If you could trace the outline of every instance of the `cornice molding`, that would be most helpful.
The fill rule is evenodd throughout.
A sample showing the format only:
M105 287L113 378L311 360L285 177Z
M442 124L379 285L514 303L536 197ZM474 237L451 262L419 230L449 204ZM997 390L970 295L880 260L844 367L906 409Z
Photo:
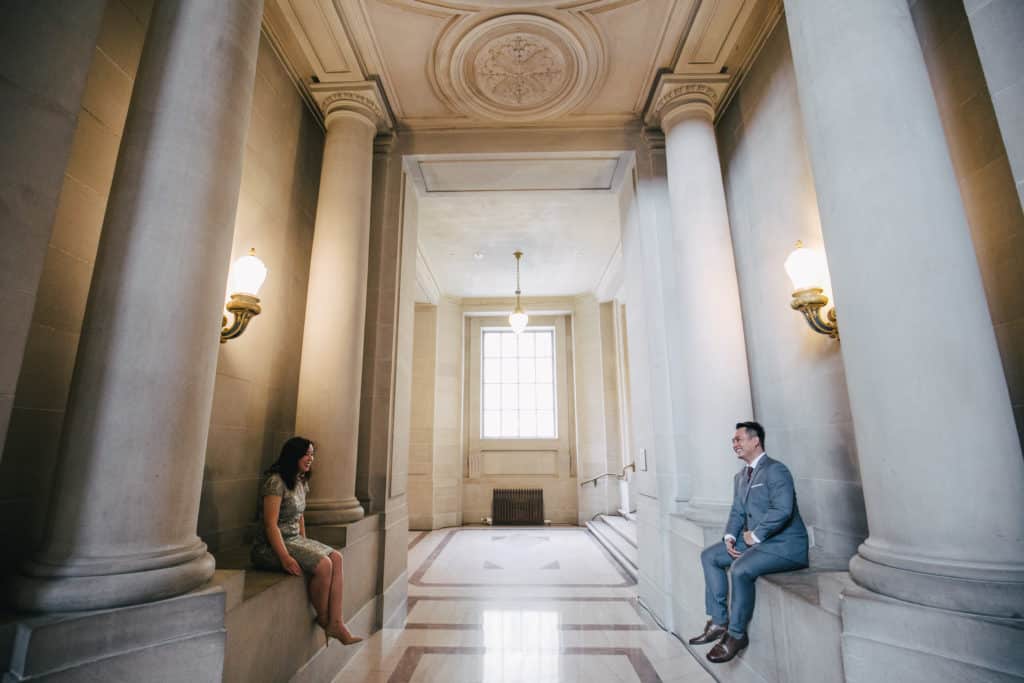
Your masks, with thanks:
M356 83L322 84L311 84L309 88L312 96L320 108L327 126L329 127L331 115L344 112L357 114L366 120L380 133L385 133L394 129L394 122L390 114L386 99L380 85L375 81L365 81Z
M663 130L683 116L701 116L713 121L731 80L728 75L688 76L666 73L660 76L655 84L650 105L644 115L645 125L652 127L659 127Z

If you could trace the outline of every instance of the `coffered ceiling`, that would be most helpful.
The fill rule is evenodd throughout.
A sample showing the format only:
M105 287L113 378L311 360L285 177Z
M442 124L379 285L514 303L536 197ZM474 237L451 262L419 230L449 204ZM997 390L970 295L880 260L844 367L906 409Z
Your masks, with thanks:
M362 88L390 111L379 111L378 124L404 131L537 127L604 128L641 124L659 126L660 108L694 87L710 93L719 110L726 105L757 50L781 14L781 0L265 0L264 30L312 108L330 101L332 90ZM438 293L459 297L509 296L513 292L514 250L523 250L523 289L526 296L575 295L605 287L620 246L619 195L628 156L607 153L560 155L456 155L406 158L404 164L418 196L418 298L435 300Z
M474 0L445 2L437 0L267 0L264 26L300 84L339 84L378 79L399 128L426 129L536 125L577 126L610 126L639 120L661 73L688 77L726 74L728 84L735 83L781 10L781 0Z

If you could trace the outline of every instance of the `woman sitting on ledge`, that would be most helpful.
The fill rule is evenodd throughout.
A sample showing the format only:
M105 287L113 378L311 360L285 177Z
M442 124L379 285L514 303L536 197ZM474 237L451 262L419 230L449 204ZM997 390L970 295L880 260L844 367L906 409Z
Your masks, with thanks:
M333 637L346 645L362 641L361 637L353 636L344 624L342 612L342 593L343 581L342 558L338 551L327 545L307 538L303 515L305 509L314 454L314 444L310 440L296 436L286 441L277 460L267 471L261 487L262 522L251 552L251 563L258 568L282 571L298 576L304 573L310 577L308 588L310 600L317 614L317 622L324 630L327 638Z

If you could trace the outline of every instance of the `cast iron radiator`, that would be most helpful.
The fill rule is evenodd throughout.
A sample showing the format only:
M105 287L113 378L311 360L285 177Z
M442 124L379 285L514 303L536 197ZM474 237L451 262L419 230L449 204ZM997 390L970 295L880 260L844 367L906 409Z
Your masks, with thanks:
M544 524L543 490L539 488L525 489L494 489L492 500L492 523L496 525L501 524Z

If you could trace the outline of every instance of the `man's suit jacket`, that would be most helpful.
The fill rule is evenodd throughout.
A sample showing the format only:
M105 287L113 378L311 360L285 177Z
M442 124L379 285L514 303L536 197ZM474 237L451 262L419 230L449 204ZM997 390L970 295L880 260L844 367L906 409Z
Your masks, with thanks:
M808 535L798 509L793 479L788 469L784 464L765 455L758 463L748 484L744 467L734 477L734 497L725 533L742 540L744 530L750 530L761 541L756 547L766 552L806 565L808 561Z

